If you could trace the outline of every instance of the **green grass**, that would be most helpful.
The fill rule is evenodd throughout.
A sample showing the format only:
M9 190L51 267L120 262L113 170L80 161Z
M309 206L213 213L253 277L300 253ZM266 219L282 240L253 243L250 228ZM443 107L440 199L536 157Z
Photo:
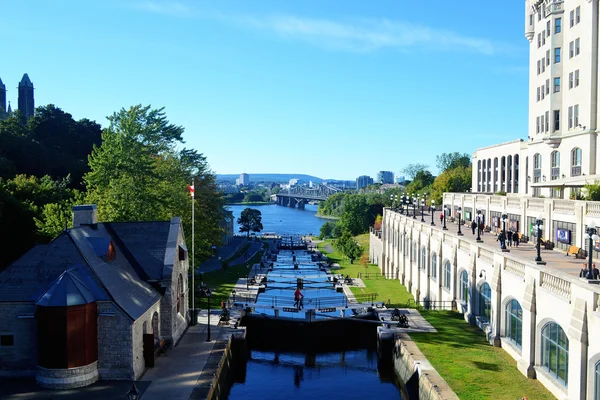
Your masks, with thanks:
M420 310L421 314L437 329L438 333L414 333L410 335L423 353L438 372L446 381L461 400L498 399L520 399L525 395L529 400L538 399L550 399L555 398L536 380L528 379L517 370L516 361L502 349L493 347L486 341L484 333L477 327L467 323L461 314L454 312ZM389 302L389 307L406 307L408 300L415 298L396 280L382 279L362 279L367 288L351 288L353 294L378 293L377 301ZM336 251L329 253L324 252L325 245L332 242L329 240L318 244L319 250L328 256L331 261L339 263L341 267L340 273L356 277L359 272L380 273L379 267L370 264L366 270L361 264L350 264L349 260ZM369 237L366 233L355 238L367 251Z

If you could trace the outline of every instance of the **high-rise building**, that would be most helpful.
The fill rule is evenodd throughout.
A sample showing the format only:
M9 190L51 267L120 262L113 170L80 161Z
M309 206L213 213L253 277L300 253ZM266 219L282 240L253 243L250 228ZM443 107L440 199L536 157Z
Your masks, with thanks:
M394 173L391 171L379 171L377 175L377 182L383 184L389 184L394 183Z
M547 1L525 0L525 36L528 40L530 49L528 137L526 141L519 139L479 149L473 155L472 192L494 193L501 192L560 198L577 197L582 187L600 178L600 156L597 135L600 106L599 98L600 82L598 78L599 52L599 1L581 0Z
M364 176L359 176L356 180L356 189L360 189L363 187L365 187L373 184L373 178L369 177L371 176L362 175Z
M19 84L18 89L18 108L25 117L29 118L34 115L35 104L34 106L34 86L29 78L27 73L25 73L22 78Z
M248 186L249 182L249 175L246 173L241 173L239 179L239 185L246 186Z
M0 116L5 113L6 113L6 87L3 83L1 79L0 80Z

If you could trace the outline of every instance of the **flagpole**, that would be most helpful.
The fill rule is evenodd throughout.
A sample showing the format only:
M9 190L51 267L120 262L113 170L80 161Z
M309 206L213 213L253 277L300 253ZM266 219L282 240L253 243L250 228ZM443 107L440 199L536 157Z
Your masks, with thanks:
M194 191L195 191L194 179L192 178L191 192L192 204L192 311L192 317L197 318L195 310L195 281L194 283L195 277L195 239L194 241L195 229L194 207L195 201L195 195ZM198 321L193 321L192 325L196 325Z

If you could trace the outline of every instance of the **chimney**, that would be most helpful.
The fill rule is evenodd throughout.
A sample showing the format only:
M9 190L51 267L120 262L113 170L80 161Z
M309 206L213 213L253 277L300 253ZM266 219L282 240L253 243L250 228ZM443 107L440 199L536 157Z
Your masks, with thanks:
M75 228L79 227L83 225L88 225L93 227L97 225L98 221L97 214L97 208L95 204L89 204L87 205L77 205L72 207L73 213L73 227Z

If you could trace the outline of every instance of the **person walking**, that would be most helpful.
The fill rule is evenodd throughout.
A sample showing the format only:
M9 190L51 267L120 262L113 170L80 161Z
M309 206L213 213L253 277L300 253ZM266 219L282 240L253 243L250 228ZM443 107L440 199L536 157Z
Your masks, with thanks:
M471 227L473 235L475 235L475 231L477 227L477 223L473 220L471 224Z
M295 299L294 307L299 308L300 308L301 300L304 296L301 292L299 288L297 288L294 293L294 301Z
M440 213L440 224L444 223L443 222L443 217L444 219L443 213Z
M600 272L596 267L595 262L592 267L592 275L594 280L598 280L600 273Z
M518 249L519 243L519 235L518 231L517 231L513 233L513 243Z
M507 233L507 243L509 247L512 247L513 236L513 232L509 230Z
M506 240L505 236L503 232L502 232L498 235L497 239L500 243L500 245L501 249L505 247L505 240Z
M582 268L579 274L579 277L584 278L588 277L587 276L587 274L588 268L587 270L587 265L588 264L584 263Z

